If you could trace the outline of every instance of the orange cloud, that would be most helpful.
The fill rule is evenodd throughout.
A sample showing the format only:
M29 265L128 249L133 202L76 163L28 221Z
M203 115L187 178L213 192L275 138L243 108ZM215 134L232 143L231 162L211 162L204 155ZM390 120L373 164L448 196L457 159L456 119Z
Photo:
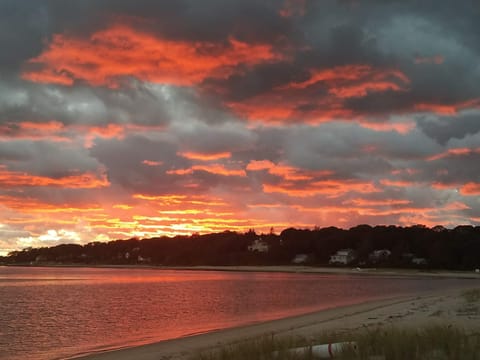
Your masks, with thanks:
M379 132L395 131L400 134L404 135L410 132L415 129L416 125L414 121L409 121L390 123L375 123L363 121L361 123L362 127Z
M403 174L412 175L419 173L419 171L418 169L410 168L405 168L401 169L395 169L391 171L391 174L394 175L399 175Z
M227 176L239 176L244 177L247 175L243 169L227 169L224 165L220 164L210 164L208 165L195 165L190 168L182 169L168 170L167 173L168 174L182 175L191 174L196 171L203 171L218 175Z
M438 182L433 182L431 185L431 187L437 190L446 190L451 189L456 187L456 185L454 184L449 184Z
M133 208L133 206L125 204L116 204L112 206L114 209L129 210Z
M397 91L406 91L405 87L410 81L407 76L398 70L390 69L377 69L367 65L359 65L354 64L324 69L314 69L310 71L310 78L301 82L295 82L275 88L271 92L259 95L241 102L231 102L227 104L233 111L251 120L282 123L289 120L302 119L303 122L315 124L336 119L349 119L354 117L354 112L344 107L344 99L352 97L362 97L371 92L383 92L388 90ZM317 85L327 89L328 94L320 96L314 90Z
M250 171L255 171L268 170L269 173L283 178L286 180L294 181L311 180L317 177L322 177L332 175L334 172L326 170L324 171L307 171L287 165L283 164L275 164L268 160L251 160L247 166L246 169Z
M280 87L283 89L287 88L298 89L304 89L312 85L316 84L320 82L327 82L343 80L357 80L361 77L369 73L372 67L365 65L357 65L349 65L341 66L325 69L312 69L310 72L310 79L300 82L294 82L287 85Z
M268 160L251 160L247 166L247 168L245 169L252 171L267 170L272 168L276 165L272 162Z
M159 161L144 160L143 159L142 164L149 166L156 167L154 166L159 166L163 164L163 162Z
M443 115L453 115L457 114L457 106L455 105L448 105L429 103L421 103L415 105L415 109L420 111L427 112L432 112Z
M316 124L331 121L335 119L348 119L354 116L353 112L344 108L341 103L336 103L330 99L326 99L322 100L305 98L286 93L271 93L258 96L239 103L230 102L226 105L241 116L245 117L249 120L280 124L291 121L292 123L301 118L303 123ZM305 105L311 109L306 111L301 108Z
M439 190L446 190L457 189L461 195L468 196L473 196L480 195L480 183L473 182L469 182L465 184L453 183L449 183L435 182L431 184L432 188Z
M433 112L442 115L455 115L461 110L471 108L480 108L480 98L477 98L454 104L425 103L416 104L414 108L419 111L426 112Z
M399 180L381 179L380 182L382 185L396 187L411 187L417 185L417 183L411 181Z
M134 194L132 198L137 199L157 202L166 205L176 205L177 207L182 204L205 206L222 206L226 205L226 203L217 198L214 198L202 196L190 196L177 194L165 195L154 195L138 194Z
M372 91L401 90L401 86L392 80L396 80L406 84L410 82L407 76L399 70L392 70L376 69L368 65L353 64L324 69L312 69L310 72L310 77L307 81L292 83L281 87L281 89L304 89L310 86L320 83L324 84L330 87L330 92L340 97L362 96L365 95L367 90Z
M406 205L411 204L411 200L401 199L392 199L376 200L372 200L360 198L355 198L357 199L353 199L345 201L344 204L351 204L353 205L362 207L367 206L391 206Z
M476 196L480 195L480 183L470 182L460 187L460 192L462 195L471 196Z
M350 192L363 193L373 193L379 191L373 183L360 181L348 180L343 181L339 180L323 180L305 184L301 186L297 183L288 182L278 185L268 184L264 184L263 187L264 192L269 193L281 193L286 194L291 197L308 197L318 195L325 195L329 197L336 197Z
M83 213L98 212L104 209L95 204L89 204L81 206L70 204L51 204L36 199L25 197L20 197L0 195L0 204L8 208L14 209L21 212L30 213ZM1 221L6 221L9 219L4 219Z
M24 121L25 122L13 123L8 123L4 125L0 125L0 139L11 140L12 138L17 139L42 140L46 140L60 142L67 142L72 141L63 133L66 129L62 123L55 121L51 121L38 123L34 122Z
M414 61L415 64L434 64L438 65L443 63L444 61L444 57L441 55L436 55L429 57L415 56Z
M241 64L249 66L282 58L272 50L272 46L267 44L248 44L231 38L224 44L219 44L198 41L194 42L169 40L122 25L116 25L108 29L97 32L88 39L75 38L60 34L54 35L50 44L39 56L28 61L22 75L24 79L37 82L71 85L77 80L83 80L94 86L105 85L117 88L121 77L132 76L145 81L178 85L191 85L196 84L210 77L225 78L235 72L235 67Z
M134 193L133 198L144 200L155 201L159 201L164 202L168 204L177 204L181 202L182 200L187 198L187 196L185 195L160 195L160 196L141 194L135 194Z
M186 152L179 153L180 156L193 160L208 161L224 159L230 158L231 157L231 153L230 152L210 153L205 153L187 152Z
M124 136L124 132L125 128L123 126L116 124L109 124L103 127L97 126L93 126L82 129L87 132L85 139L85 145L88 149L93 146L93 142L96 137L99 137L108 139L115 138L122 139ZM81 128L78 125L77 128Z
M469 209L471 208L467 205L461 202L456 201L447 204L442 207L442 211L447 211L464 210ZM479 192L476 194L480 194L480 188L479 186Z
M312 180L313 176L312 175L293 167L286 165L277 164L276 166L272 167L269 171L272 175L276 175L282 177L286 180L296 181L307 180Z
M480 148L470 149L472 148L451 148L453 149L448 149L447 151L431 156L426 159L428 161L432 161L441 159L452 156L464 156L474 154L480 154Z
M64 127L62 123L55 121L49 121L47 122L36 123L32 122L22 122L18 124L21 129L32 130L49 131L57 131L63 128Z
M105 174L98 175L89 172L69 175L58 178L54 178L43 176L33 175L26 173L7 170L5 166L0 165L0 187L16 187L29 186L50 187L48 186L67 188L97 188L110 186L110 184Z
M364 82L360 84L340 86L339 87L330 89L329 92L337 97L342 98L358 97L362 97L366 96L370 92L384 92L388 90L397 91L401 91L402 87L395 83L386 81L374 81L370 82Z
M7 123L0 126L0 139L10 140L14 139L45 140L59 142L71 142L76 138L83 138L85 147L89 148L93 146L93 143L96 138L112 139L111 138L123 139L126 133L150 131L164 129L160 126L145 126L133 124L119 124L111 123L104 126L96 126L80 124L66 124L56 121L50 121L38 123L34 122L25 121L23 122Z

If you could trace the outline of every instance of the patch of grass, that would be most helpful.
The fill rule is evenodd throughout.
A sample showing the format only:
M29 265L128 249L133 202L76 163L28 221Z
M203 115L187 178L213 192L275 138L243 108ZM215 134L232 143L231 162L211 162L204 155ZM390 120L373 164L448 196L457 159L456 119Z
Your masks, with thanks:
M480 289L470 289L462 292L462 296L468 304L479 302L480 300Z
M358 349L347 348L336 358L346 360L369 360L373 359L396 360L447 360L451 359L474 360L480 360L480 333L467 333L461 329L449 326L431 326L418 329L408 328L388 328L366 329L359 331L338 333L334 332L319 334L311 338L266 336L225 346L219 349L199 353L194 355L190 360L266 360L270 359L283 360L299 360L316 359L308 349L311 344L326 344L335 342L352 341L356 342ZM308 351L292 353L289 349L306 345Z

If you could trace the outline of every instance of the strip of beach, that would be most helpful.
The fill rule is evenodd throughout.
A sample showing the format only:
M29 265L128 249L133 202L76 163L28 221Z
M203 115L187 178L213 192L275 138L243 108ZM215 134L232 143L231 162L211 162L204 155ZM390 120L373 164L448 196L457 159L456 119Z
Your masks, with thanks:
M222 330L139 346L90 354L80 358L84 360L125 360L129 359L144 360L184 360L201 351L214 349L225 345L239 342L264 335L280 337L287 336L298 336L306 338L326 331L347 332L364 328L395 327L417 327L435 325L457 326L468 331L480 328L480 311L466 311L465 297L461 294L468 289L480 289L480 277L478 273L456 272L421 272L389 270L379 271L374 270L310 268L244 267L223 269L218 267L195 267L190 270L271 271L359 274L383 276L423 276L468 278L472 279L471 284L465 284L440 292L403 295L393 298L334 308L308 314Z

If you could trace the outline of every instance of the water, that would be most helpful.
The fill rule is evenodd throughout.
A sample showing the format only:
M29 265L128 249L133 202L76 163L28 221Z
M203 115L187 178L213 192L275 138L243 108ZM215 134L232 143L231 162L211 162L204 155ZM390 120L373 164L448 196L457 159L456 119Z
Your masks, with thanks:
M462 280L370 277L339 275L276 273L153 270L141 269L0 267L0 359L51 359L62 358L95 351L136 345L288 316L400 294L446 288Z

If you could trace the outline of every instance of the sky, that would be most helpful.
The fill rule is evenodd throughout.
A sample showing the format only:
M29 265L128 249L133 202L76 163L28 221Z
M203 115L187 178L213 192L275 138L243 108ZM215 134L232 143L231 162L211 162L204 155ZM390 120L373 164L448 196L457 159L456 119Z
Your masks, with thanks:
M361 0L277 0L180 0L172 1L112 0L32 1L0 0L0 255L23 248L140 237L217 232L226 230L267 232L272 226L276 233L287 227L306 228L332 226L347 228L360 224L409 226L414 224L454 226L462 224L480 225L480 7L475 0Z

